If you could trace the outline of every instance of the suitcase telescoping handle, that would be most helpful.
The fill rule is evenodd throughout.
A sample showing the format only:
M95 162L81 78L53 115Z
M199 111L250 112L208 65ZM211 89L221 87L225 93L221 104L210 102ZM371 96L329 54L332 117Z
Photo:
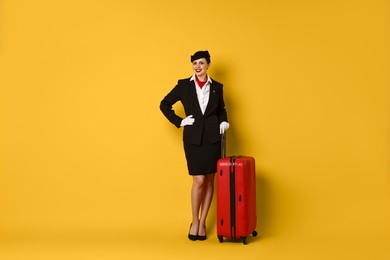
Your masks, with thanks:
M222 133L221 138L221 158L225 158L226 156L226 133L224 133L226 132Z

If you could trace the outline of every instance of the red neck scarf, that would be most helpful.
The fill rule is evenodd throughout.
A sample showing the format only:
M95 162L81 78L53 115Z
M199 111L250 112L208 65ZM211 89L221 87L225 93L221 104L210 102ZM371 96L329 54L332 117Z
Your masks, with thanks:
M196 81L200 88L202 89L206 82L207 82L208 78L208 76L206 76L206 81L204 82L200 81L198 77L195 75Z

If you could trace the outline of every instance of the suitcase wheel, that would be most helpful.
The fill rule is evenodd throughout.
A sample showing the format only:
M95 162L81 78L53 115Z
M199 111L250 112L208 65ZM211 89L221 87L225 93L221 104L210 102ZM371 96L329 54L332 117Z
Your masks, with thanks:
M223 241L223 237L222 236L218 236L218 239L221 244Z
M247 237L241 237L241 239L244 245L247 245L248 243Z
M257 231L253 231L252 235L255 237L258 235Z

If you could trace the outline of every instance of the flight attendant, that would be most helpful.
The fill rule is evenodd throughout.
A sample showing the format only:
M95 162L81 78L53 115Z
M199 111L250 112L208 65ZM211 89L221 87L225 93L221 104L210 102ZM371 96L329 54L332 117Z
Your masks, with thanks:
M183 134L183 138L184 150L189 174L193 180L191 195L192 221L188 236L189 240L204 240L207 238L206 233L206 218L208 214L213 197L214 187L214 178L216 171L217 162L221 155L221 134L226 131L229 127L223 96L223 85L210 77L207 72L210 66L210 55L208 51L199 51L191 56L192 69L194 73L191 77L179 80L177 84L163 99L160 104L160 109L167 119L178 128L184 127ZM180 100L182 104L186 115L185 119L178 116L173 109L173 105Z

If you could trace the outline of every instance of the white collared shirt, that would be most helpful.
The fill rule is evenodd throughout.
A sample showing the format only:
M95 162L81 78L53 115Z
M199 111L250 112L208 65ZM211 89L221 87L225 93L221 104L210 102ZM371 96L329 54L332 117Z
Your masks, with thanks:
M202 88L200 88L195 79L195 75L193 75L190 79L190 81L194 81L197 95L198 100L202 113L204 114L209 100L210 92L210 86L212 82L211 78L208 75L207 77L207 81L205 84Z

